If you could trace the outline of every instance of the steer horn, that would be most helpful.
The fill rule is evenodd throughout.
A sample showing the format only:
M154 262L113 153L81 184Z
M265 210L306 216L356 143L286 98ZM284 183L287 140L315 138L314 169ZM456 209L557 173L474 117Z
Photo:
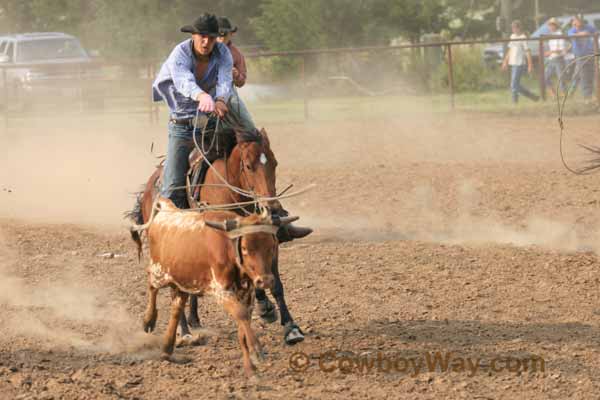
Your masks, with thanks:
M229 232L235 229L239 229L239 221L236 219L229 219L231 220L226 220L219 222L217 222L205 220L205 224L210 227L219 230L227 232Z
M301 217L295 216L290 216L280 217L276 215L272 215L274 216L271 216L271 224L277 226L284 226L289 224L299 219Z

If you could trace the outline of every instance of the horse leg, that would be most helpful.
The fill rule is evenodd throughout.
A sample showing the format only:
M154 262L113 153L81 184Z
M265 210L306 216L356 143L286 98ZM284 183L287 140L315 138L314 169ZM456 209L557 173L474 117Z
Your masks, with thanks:
M189 306L190 308L188 316L188 321L189 325L193 328L200 328L201 326L198 314L198 296L196 295L191 295L190 298L190 304Z
M257 308L257 312L261 319L267 323L274 323L277 319L277 315L274 304L270 301L266 294L265 290L256 288L255 292Z
M180 291L177 287L173 287L172 290L171 313L162 348L164 358L167 358L173 353L176 337L177 325L179 321L189 294Z
M278 268L278 249L274 257L272 267L272 272L274 276L274 283L271 292L274 297L275 298L279 308L281 319L281 324L284 329L284 340L286 344L291 345L304 341L304 335L302 331L294 321L288 309L284 296L284 291Z

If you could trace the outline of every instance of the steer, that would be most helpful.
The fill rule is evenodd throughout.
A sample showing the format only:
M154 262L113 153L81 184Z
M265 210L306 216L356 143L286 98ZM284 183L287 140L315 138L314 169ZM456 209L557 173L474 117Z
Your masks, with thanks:
M156 301L158 289L170 285L172 292L171 313L162 349L166 358L173 353L178 321L189 294L213 294L237 323L239 342L242 350L244 369L247 376L251 376L256 367L253 362L263 359L261 346L251 326L251 319L255 288L270 288L274 280L271 269L272 262L278 243L275 235L279 226L287 224L297 219L296 217L276 218L265 213L241 217L232 212L203 212L183 211L175 207L170 200L159 199L156 206L157 211L149 224L147 233L150 253L150 263L147 270L149 294L148 303L144 318L144 331L149 332L154 330L157 317Z

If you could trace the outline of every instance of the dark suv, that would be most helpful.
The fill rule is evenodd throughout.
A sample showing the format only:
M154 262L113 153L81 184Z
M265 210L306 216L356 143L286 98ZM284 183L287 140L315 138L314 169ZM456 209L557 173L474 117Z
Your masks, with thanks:
M10 107L15 106L26 108L38 99L45 99L53 103L59 101L85 98L92 99L98 95L97 88L90 87L91 78L98 78L100 73L99 68L81 44L78 39L73 36L62 33L27 33L0 37L0 104Z

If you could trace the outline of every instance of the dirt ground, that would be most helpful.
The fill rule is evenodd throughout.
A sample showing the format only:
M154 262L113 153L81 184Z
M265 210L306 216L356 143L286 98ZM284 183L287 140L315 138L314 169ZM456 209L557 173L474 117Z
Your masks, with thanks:
M318 184L312 192L285 202L287 208L316 230L309 238L282 245L281 267L288 303L307 340L293 347L283 345L280 325L253 321L267 354L258 382L245 380L234 323L210 297L200 300L205 345L176 349L174 361L162 361L158 349L166 323L168 290L160 292L158 330L149 336L141 331L141 318L146 303L144 263L139 264L120 215L134 203L131 193L138 189L156 161L148 150L154 141L157 155L165 148L164 126L135 127L102 119L54 127L46 125L14 128L2 134L0 144L5 150L0 168L0 398L17 399L384 398L546 399L591 398L600 392L600 317L599 284L600 175L576 177L560 165L556 119L549 116L510 117L474 114L431 114L392 115L387 119L268 125L278 164L278 186ZM586 156L575 143L598 144L599 116L581 116L568 122L567 160L581 166Z

